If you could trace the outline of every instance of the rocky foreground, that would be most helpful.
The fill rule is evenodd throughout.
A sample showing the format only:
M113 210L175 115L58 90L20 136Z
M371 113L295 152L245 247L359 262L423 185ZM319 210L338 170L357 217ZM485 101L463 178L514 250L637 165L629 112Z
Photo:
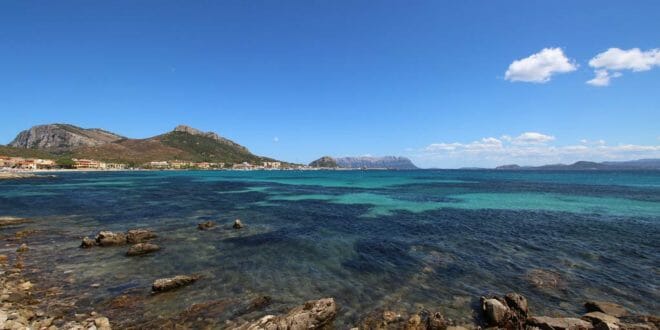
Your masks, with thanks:
M269 296L260 296L244 302L239 299L212 301L194 304L177 316L166 319L138 319L126 324L129 315L143 315L138 313L145 300L154 298L175 290L183 290L204 278L193 273L155 279L150 289L151 294L123 294L113 299L103 311L109 318L94 311L82 314L77 313L76 301L59 295L56 288L47 289L27 278L31 271L26 267L26 260L33 251L24 238L30 234L28 230L20 230L5 237L13 253L0 255L0 329L79 329L94 330L123 329L206 329L275 330L334 329L333 321L343 311L332 297L308 301L281 314L260 316L273 299ZM457 330L465 329L521 329L562 330L583 329L656 330L660 328L660 318L648 315L638 315L613 302L595 301L585 301L583 315L579 317L538 316L533 314L525 297L515 292L500 296L480 297L478 306L471 318L472 323L458 323L445 317L441 312L422 309L412 313L393 310L376 310L369 313L356 323L352 329ZM159 248L153 241L159 236L147 229L132 229L125 232L100 231L96 236L83 238L81 248L90 249L128 247L127 257L149 253L158 253ZM30 220L11 217L0 217L0 228L4 232ZM227 230L242 230L245 225L237 219ZM202 223L198 227L201 231L217 228L215 223ZM552 282L553 278L547 276L542 278L544 282Z

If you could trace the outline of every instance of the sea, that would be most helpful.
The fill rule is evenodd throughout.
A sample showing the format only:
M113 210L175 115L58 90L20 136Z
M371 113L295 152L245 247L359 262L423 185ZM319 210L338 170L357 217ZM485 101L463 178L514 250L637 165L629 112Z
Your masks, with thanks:
M219 327L233 319L255 319L263 315L281 313L310 300L333 296L340 309L334 326L348 329L368 315L385 310L413 312L425 309L439 312L457 322L471 322L480 296L517 292L528 298L533 315L581 315L585 300L610 300L642 314L660 311L660 171L500 171L494 170L320 171L175 171L59 172L55 177L0 181L0 216L24 217L32 220L18 228L0 228L1 237L8 239L19 229L34 231L24 239L31 248L26 258L36 282L57 285L62 296L76 297L78 308L112 314L117 297L124 296L137 303L121 313L120 324L135 326L146 321L176 318L196 304L220 302L206 320ZM100 230L123 231L134 228L152 228L159 236L153 241L163 249L141 257L125 257L127 247L79 248L82 236L93 236ZM156 279L180 274L197 274L203 277L193 285L156 296L150 293L151 283ZM249 309L236 307L264 295L272 302L263 308ZM197 223L214 220L218 226L208 231L197 230ZM11 254L16 247L5 242L0 253ZM238 231L231 226L237 218L246 226Z

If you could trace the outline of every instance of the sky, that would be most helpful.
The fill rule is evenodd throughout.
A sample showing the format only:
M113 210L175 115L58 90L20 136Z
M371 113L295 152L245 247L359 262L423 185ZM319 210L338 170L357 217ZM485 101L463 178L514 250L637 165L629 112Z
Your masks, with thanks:
M398 155L409 157L419 166L445 168L517 163L525 165L592 160L660 158L660 1L471 1L242 1L47 1L9 0L0 2L0 144L9 143L18 132L37 124L60 123L103 128L131 138L145 138L166 132L181 124L216 132L248 147L253 153L304 164L322 156Z

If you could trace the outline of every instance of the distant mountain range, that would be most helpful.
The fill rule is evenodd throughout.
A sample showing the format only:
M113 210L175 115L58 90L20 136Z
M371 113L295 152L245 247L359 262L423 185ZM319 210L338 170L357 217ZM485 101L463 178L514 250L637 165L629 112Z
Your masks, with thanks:
M274 159L255 155L243 146L212 132L205 132L183 125L178 126L172 131L146 139L132 139L97 128L87 129L67 124L51 124L36 126L21 132L17 136L9 145L0 147L0 154L15 156L49 158L88 158L111 162L118 162L132 164L141 164L151 161L182 160L181 161L238 163L247 162L255 164L265 161L274 161Z
M414 165L410 159L403 157L390 156L378 157L346 157L334 158L329 156L325 156L312 162L309 165L313 167L334 168L345 168L356 169L360 168L371 169L388 169L407 170L418 169L418 167Z
M538 166L520 166L516 164L499 166L494 169L499 170L660 170L660 159L639 159L641 160L623 161L593 162L587 161L579 161L572 164L554 164Z

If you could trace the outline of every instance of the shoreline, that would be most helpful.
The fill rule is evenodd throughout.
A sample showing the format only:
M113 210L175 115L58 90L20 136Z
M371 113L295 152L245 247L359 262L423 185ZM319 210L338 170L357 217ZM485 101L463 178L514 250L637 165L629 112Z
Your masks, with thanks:
M334 302L337 297L315 297L319 300L302 301L286 310L264 315L266 308L275 297L261 296L247 300L238 297L228 300L217 300L198 302L172 316L165 317L142 314L144 303L158 306L160 299L172 299L173 295L186 295L186 286L194 281L183 282L172 287L173 292L160 294L148 293L150 288L143 288L136 291L119 293L106 304L96 305L99 310L90 310L90 306L76 305L82 297L81 289L65 292L69 279L74 280L73 273L65 279L49 276L51 269L38 269L38 265L31 263L30 257L39 252L39 233L31 228L29 219L2 217L0 228L4 242L4 255L0 255L0 267L2 290L0 297L0 328L69 329L73 328L107 330L113 327L117 329L185 328L280 329L280 325L305 325L301 327L289 327L289 329L334 329L333 320L342 314L341 305ZM364 311L351 329L410 329L459 330L489 327L513 329L528 329L532 327L543 329L639 329L652 330L660 328L660 317L645 315L638 315L612 302L585 302L584 314L580 316L570 315L548 317L534 315L528 306L526 298L516 293L498 296L472 297L480 302L463 321L455 321L447 318L437 309L427 309L422 306L416 311L398 309L396 304L386 309L380 308ZM99 244L99 235L90 246L94 249L111 249L131 244L114 239L121 239L123 234L102 231L100 240L110 240L108 245ZM144 234L144 230L136 229L133 234L140 233L147 241L158 236ZM230 317L224 312L230 306L234 306L235 311ZM195 277L195 281L204 281L203 277ZM130 230L125 237L132 235Z

